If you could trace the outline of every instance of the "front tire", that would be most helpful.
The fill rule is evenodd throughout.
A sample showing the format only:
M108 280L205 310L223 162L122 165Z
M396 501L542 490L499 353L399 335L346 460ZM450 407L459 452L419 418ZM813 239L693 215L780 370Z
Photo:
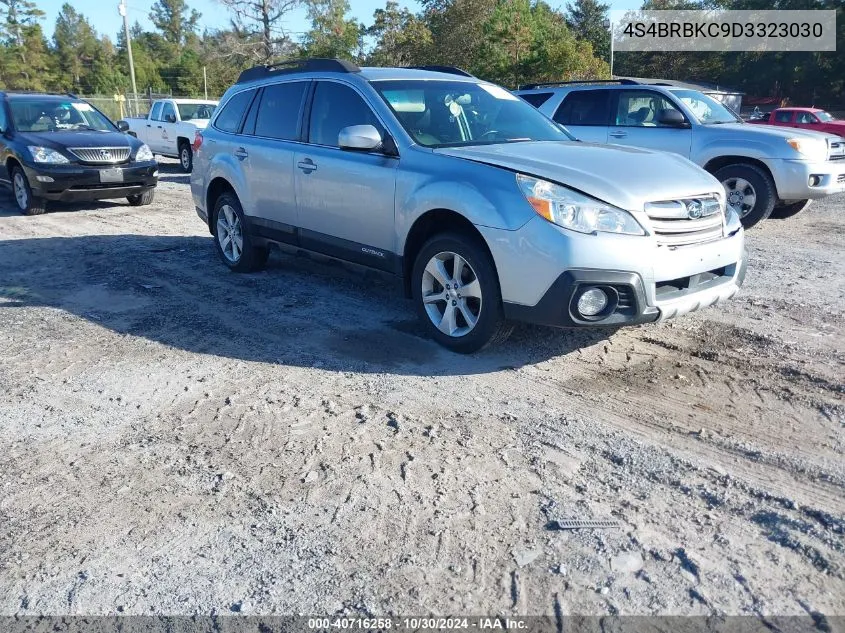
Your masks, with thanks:
M11 172L13 194L19 209L24 215L30 216L44 214L47 209L47 204L45 199L34 196L25 173L21 167L15 166Z
M126 198L131 206L146 206L153 203L155 195L155 189L150 189L140 194L131 195Z
M746 229L756 225L768 218L772 213L777 197L775 186L769 174L756 165L746 164L736 164L726 166L716 171L714 175L723 185L727 198L727 205L733 208L740 218L741 222Z
M188 173L192 172L193 160L193 155L192 148L188 143L184 142L179 145L179 154L180 166L183 172Z
M780 219L784 219L792 217L805 210L812 204L812 200L801 200L795 202L775 207L770 217Z
M459 233L447 233L431 237L419 251L414 263L411 282L413 298L418 315L431 337L446 348L459 353L473 353L493 343L505 340L513 328L504 321L498 277L490 255L478 240Z
M263 268L266 264L269 254L269 248L265 245L256 244L254 239L246 229L245 216L241 205L235 193L223 193L215 203L212 223L215 245L219 256L225 265L235 272L251 272Z

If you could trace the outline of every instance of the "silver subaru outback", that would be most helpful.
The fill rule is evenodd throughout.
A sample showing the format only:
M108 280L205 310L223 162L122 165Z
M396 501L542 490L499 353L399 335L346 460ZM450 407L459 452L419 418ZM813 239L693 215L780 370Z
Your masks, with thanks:
M207 224L222 262L235 271L252 271L266 264L271 244L288 244L400 275L423 323L434 339L454 351L470 353L506 336L512 320L562 327L611 326L655 322L730 299L743 282L746 262L743 229L735 212L726 209L723 188L714 177L679 155L576 141L555 123L507 90L450 68L360 68L346 61L320 59L246 70L224 96L212 122L196 139L192 191L197 213Z

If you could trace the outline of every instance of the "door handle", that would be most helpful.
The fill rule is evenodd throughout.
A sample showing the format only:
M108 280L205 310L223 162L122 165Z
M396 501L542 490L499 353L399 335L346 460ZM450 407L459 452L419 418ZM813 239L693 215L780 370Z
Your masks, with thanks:
M316 164L310 158L306 158L298 163L297 165L304 173L308 174L316 170L317 168Z
M240 160L245 160L248 156L248 152L242 147L240 147L235 150L234 155L234 156Z
M163 127L160 125L158 125L157 128L160 129Z
M609 136L616 138L623 138L627 136L627 132L620 130L616 130L618 131L611 132L610 131Z

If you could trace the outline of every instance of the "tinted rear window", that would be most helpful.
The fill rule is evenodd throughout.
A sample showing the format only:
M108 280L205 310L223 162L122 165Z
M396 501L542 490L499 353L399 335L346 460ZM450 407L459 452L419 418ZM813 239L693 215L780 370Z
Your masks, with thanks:
M298 81L265 86L260 99L255 128L255 135L284 140L296 140L302 102L309 82Z
M611 90L586 90L573 92L567 95L553 117L556 122L566 125L576 126L581 125L587 125L604 126L608 125L608 104Z
M778 111L775 115L775 120L779 122L790 122L792 118L793 112L791 111Z
M544 92L542 93L536 93L524 94L518 95L523 99L535 107L539 108L542 104L546 102L553 94L552 92Z
M241 120L254 95L254 90L247 90L234 95L223 107L214 124L216 128L226 132L236 133L240 126Z

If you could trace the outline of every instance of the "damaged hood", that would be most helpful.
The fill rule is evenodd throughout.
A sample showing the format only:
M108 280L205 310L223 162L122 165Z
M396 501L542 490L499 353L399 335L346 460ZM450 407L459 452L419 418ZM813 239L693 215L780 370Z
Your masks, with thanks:
M434 149L435 153L495 166L559 183L621 208L629 210L642 210L645 202L692 197L715 192L723 194L723 187L712 175L679 155L630 147L569 141L559 142L535 141Z

